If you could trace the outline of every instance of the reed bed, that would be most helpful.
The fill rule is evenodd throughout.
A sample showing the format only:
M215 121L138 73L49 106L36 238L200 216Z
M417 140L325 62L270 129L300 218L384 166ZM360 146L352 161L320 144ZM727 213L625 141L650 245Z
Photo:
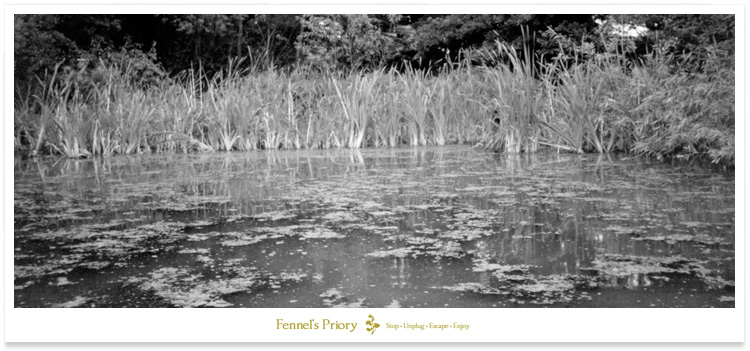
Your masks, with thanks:
M535 78L535 65L530 54L530 50L525 49L526 54L524 59L519 58L515 49L501 43L497 43L498 50L491 53L500 56L491 60L496 61L506 60L508 64L501 64L495 67L485 67L487 81L493 89L492 96L489 102L490 108L497 113L497 132L484 147L485 149L501 151L509 153L534 152L538 150L540 131L538 119L541 109L541 101L543 94L541 81Z
M723 62L706 62L707 69L697 74L679 69L679 58L653 55L636 64L615 58L563 64L557 61L543 64L501 43L487 58L496 64L476 66L470 57L448 63L439 71L381 69L350 74L244 69L241 61L230 60L225 69L209 77L200 68L147 85L137 79L133 68L125 62L99 66L94 70L55 70L39 80L37 90L16 92L14 108L15 149L28 155L59 154L72 157L160 152L209 152L272 149L351 148L470 144L489 150L509 153L536 152L541 146L565 152L631 152L655 156L700 157L727 164L734 163L734 71Z

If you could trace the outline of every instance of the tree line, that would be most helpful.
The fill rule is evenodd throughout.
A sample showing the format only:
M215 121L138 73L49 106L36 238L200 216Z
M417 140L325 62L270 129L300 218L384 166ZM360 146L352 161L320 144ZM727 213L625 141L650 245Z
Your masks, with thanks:
M590 14L557 15L509 14L411 15L276 15L272 14L150 15L76 15L31 14L15 16L14 67L17 82L23 82L50 70L59 63L76 68L123 55L143 66L142 70L152 74L172 74L199 66L210 73L225 67L229 57L249 57L245 64L278 69L305 67L345 70L369 69L386 66L408 65L419 68L436 67L449 60L457 60L463 50L493 46L496 40L520 47L532 40L534 53L542 57L553 57L565 50L563 38L576 43L579 47L585 44L594 52L602 52L609 41L605 36L613 33L612 29L643 28L646 34L636 37L624 37L632 55L643 55L658 48L676 54L692 53L703 56L708 47L734 52L734 19L732 15L616 15Z
M14 58L15 79L14 120L15 151L23 155L60 154L72 157L140 153L348 147L396 147L402 145L470 144L494 151L535 152L539 146L572 152L626 152L663 158L702 159L731 166L734 161L734 15L511 15L503 14L421 15L233 15L15 15Z

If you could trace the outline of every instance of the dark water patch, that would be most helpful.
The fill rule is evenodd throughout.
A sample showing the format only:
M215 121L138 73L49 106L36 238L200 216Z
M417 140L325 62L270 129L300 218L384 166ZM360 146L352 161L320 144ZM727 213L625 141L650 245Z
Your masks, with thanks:
M633 158L549 154L527 155L491 155L460 147L402 149L263 152L202 155L154 155L54 162L26 161L17 163L14 176L14 300L17 307L618 307L734 307L734 177L691 166L669 165Z

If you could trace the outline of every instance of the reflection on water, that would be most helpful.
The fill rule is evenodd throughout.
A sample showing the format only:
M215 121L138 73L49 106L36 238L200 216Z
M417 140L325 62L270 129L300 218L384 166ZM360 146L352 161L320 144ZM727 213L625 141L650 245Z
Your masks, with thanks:
M493 155L459 147L268 152L99 158L91 160L15 161L14 187L15 307L582 307L734 307L734 175L615 156L542 154L532 155Z

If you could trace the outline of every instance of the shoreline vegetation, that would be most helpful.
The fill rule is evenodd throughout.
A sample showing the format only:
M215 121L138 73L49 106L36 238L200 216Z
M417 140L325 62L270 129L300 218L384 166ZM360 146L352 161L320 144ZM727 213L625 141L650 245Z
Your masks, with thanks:
M518 49L499 41L490 46L461 52L455 60L446 59L442 67L426 69L409 66L342 71L307 68L277 69L251 64L253 57L228 59L225 68L210 74L198 67L175 75L145 76L143 66L127 55L77 68L59 65L25 89L16 87L14 110L15 155L30 156L58 154L70 157L140 153L242 151L264 149L352 148L468 144L482 150L510 153L532 153L546 149L561 152L604 154L618 152L647 155L656 158L699 159L734 168L735 53L713 49L700 59L698 70L687 67L696 64L691 54L677 55L654 51L634 59L618 47L593 55L582 55L583 46L552 58L535 56L531 46Z

